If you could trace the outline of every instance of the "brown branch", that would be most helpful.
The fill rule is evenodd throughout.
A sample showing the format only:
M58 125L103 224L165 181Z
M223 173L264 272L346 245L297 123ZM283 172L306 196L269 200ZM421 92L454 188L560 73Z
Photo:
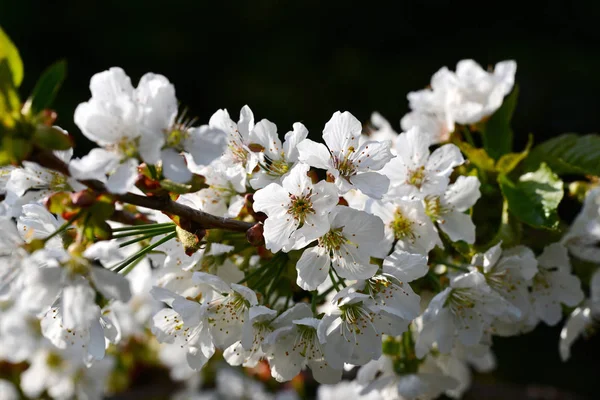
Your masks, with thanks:
M195 222L205 229L220 229L241 232L245 232L255 224L233 219L215 216L189 207L173 201L167 197L151 197L143 196L131 193L121 195L111 194L112 197L121 202L156 210L181 217ZM43 150L38 150L30 157L30 161L34 161L43 167L57 171L67 176L70 176L68 165L58 158L51 152ZM108 193L106 187L100 182L96 180L86 180L80 182L98 193Z

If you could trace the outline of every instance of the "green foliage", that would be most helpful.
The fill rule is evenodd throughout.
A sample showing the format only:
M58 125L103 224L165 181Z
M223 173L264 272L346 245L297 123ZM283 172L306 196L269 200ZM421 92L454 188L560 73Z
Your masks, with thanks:
M0 60L0 122L5 126L10 126L14 125L14 117L13 113L20 109L20 100L14 84L12 81L10 67L7 60Z
M67 67L65 61L61 60L46 69L38 81L31 95L25 105L24 109L31 111L34 115L51 106L66 76Z
M522 161L528 156L530 151L533 144L533 136L534 135L530 134L525 150L519 153L511 153L501 156L495 166L496 171L502 174L507 174L514 170L519 164Z
M589 134L584 136L580 136L574 133L568 133L544 142L534 148L526 162L526 169L531 170L536 168L543 162L547 163L556 173L561 174L593 175L600 176L600 135L596 134Z
M24 72L23 69L23 64L18 51L14 44L2 29L0 27L0 61L6 61L10 71L11 81L15 87L19 87L23 79Z
M479 125L478 129L482 132L484 148L489 156L496 160L500 158L501 156L510 152L512 148L513 140L513 132L511 126L511 122L514 111L516 107L519 92L519 88L515 84L514 90L505 98L501 107L485 122Z
M42 148L50 150L65 150L70 149L73 145L72 138L59 129L52 127L43 125L39 125L36 130L33 136L33 140L36 145Z
M508 204L508 208L509 212L523 222L535 228L552 229L557 229L559 222L557 208L563 196L563 183L555 173L543 162L538 170L522 175L517 182L513 182L504 174L498 175L498 182L505 200Z

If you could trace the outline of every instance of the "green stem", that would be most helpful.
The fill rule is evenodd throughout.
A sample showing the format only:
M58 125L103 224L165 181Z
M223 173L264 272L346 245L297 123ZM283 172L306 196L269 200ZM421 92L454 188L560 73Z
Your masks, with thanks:
M467 141L471 146L475 147L475 143L471 133L467 126L462 126L462 131L464 136Z
M261 274L266 271L269 267L269 264L264 264L266 265L261 266L245 276L242 280L236 283L238 284L242 284L246 282L250 279L257 275Z
M266 294L266 299L269 300L271 295L274 293L275 288L276 288L281 274L285 268L286 264L285 262L282 262L280 266L278 267L274 277L271 281L271 283Z
M313 292L311 292L311 309L314 315L315 313L316 315L316 309L318 293L315 291Z
M119 272L135 261L141 258L154 249L159 246L176 237L177 235L174 231L160 240L146 247L135 254L131 256L113 269L111 269L115 272Z
M329 276L333 286L332 286L338 293L340 290L337 281L336 281L334 276L333 269L330 268L329 271Z
M166 230L168 231L153 232L146 234L148 235L141 236L120 244L119 247L122 248L127 246L133 244L137 243L146 239L165 234L172 232L172 230Z
M138 230L151 229L161 227L168 227L173 226L174 228L175 224L170 222L168 223L159 223L145 224L129 226L124 227L114 228L111 230L114 232L122 232L134 230Z
M112 236L113 239L115 239L133 236L139 235L152 234L159 234L163 232L166 233L171 232L175 230L174 226L170 227L162 227L151 229L136 231L131 231L122 233L115 235Z
M42 240L46 242L63 232L78 218L80 217L83 212L84 211L80 211L68 220L56 230L47 237Z
M435 287L437 292L441 291L442 290L442 286L440 282L438 277L431 271L429 271L426 276L432 281Z
M122 275L126 275L134 269L143 259L144 258L139 258L133 262L122 271Z

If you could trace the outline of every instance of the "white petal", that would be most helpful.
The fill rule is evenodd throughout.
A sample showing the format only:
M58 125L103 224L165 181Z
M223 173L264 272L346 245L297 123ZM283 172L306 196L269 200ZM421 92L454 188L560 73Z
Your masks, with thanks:
M264 223L264 236L266 247L273 252L277 252L287 245L293 232L295 231L298 225L298 221L290 216L283 216L283 217L267 218Z
M391 152L391 141L375 141L371 140L362 144L351 156L355 166L360 170L364 171L368 170L372 171L376 171L380 170L394 157Z
M437 175L449 176L455 166L461 165L465 161L458 147L453 144L446 144L435 150L431 155L426 165L426 169Z
M319 246L315 246L304 251L301 256L296 265L296 268L298 272L297 281L298 286L309 291L315 290L320 284L324 282L327 276L331 262L326 250Z
M99 321L96 320L91 323L90 330L90 339L88 349L89 354L97 360L100 360L104 358L106 345L104 333L103 329Z
M190 153L195 163L199 165L207 165L222 155L227 147L228 139L227 135L223 130L212 128L207 125L204 125L200 127L189 129L190 139L186 142L185 147L186 151Z
M275 124L265 119L258 122L250 134L250 139L251 143L255 143L261 145L264 149L264 153L271 158L279 159L283 150L283 147L277 133L277 128Z
M192 174L188 168L183 155L179 154L175 149L167 148L161 152L161 156L163 168L163 173L166 178L178 183L186 183L190 181L192 177Z
M427 263L427 256L420 254L413 254L397 248L393 253L386 257L383 263L383 268L384 272L392 275L401 281L405 282L409 282L422 277L427 273L429 269Z
M277 217L286 213L290 202L289 192L279 185L274 183L272 183L266 187L255 192L253 197L254 201L253 206L254 211L259 212L263 212L270 217Z
M62 294L62 302L63 322L66 329L78 329L87 328L96 315L98 307L95 303L95 293L88 285L82 284L69 285L64 288Z
M383 195L387 192L390 184L389 178L377 172L365 172L352 176L350 179L351 183L358 189L366 195L375 199L381 199Z
M298 161L299 155L299 151L298 146L303 140L307 138L308 134L308 129L301 123L297 122L293 124L293 131L286 133L283 148L287 158L290 162L294 162Z
M102 267L101 267L91 269L92 278L97 289L108 299L115 299L124 302L128 302L131 297L131 291L129 285L129 281L123 276Z
M325 169L331 169L333 166L331 162L331 154L324 144L315 142L309 139L305 139L297 145L298 160L316 168Z
M351 147L357 148L358 142L362 129L362 123L347 111L342 113L338 110L326 124L323 131L323 137L329 149L335 153L344 153Z
M443 220L439 222L439 227L447 234L451 241L455 242L461 240L465 241L466 243L473 244L475 240L475 231L476 227L472 221L471 216L459 211L452 211L442 216Z
M464 211L472 207L481 196L480 189L480 183L478 178L474 176L459 176L454 184L451 185L447 190L444 197L445 197L446 202L453 206L457 211Z
M134 159L128 159L118 167L114 173L109 177L106 183L107 188L111 193L120 194L125 194L133 189L138 176L138 170L137 172L138 162Z
M570 349L572 345L592 322L591 311L589 307L583 308L576 308L569 317L560 335L560 343L559 347L561 359L566 362L570 357Z
M75 178L80 180L95 179L106 183L106 175L117 167L119 162L119 155L100 148L94 148L87 155L79 159L73 159L69 164L69 173Z
M378 271L378 265L370 263L370 255L355 245L345 243L341 245L340 249L334 252L334 256L332 264L335 270L340 277L351 280L364 280L372 277Z
M296 195L302 195L306 190L312 186L312 183L310 179L307 175L310 168L307 164L296 164L292 169L284 179L283 177L282 184L283 188L289 193Z
M332 210L339 201L339 197L338 192L334 184L325 181L321 181L314 185L313 190L313 195L311 199L313 206L316 215L322 215Z

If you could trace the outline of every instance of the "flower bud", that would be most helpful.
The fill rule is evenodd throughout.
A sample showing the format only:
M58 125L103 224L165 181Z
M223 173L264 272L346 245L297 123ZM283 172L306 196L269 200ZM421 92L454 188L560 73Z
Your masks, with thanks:
M193 233L182 228L177 225L176 230L177 236L184 248L185 253L190 256L202 248L203 243L202 240L206 234L206 229L198 229Z
M264 229L263 224L259 222L247 230L246 235L248 242L254 246L259 246L263 244L264 244L264 240L263 233Z
M248 212L257 222L261 222L261 223L265 221L267 217L267 215L262 212L255 212L253 208L254 199L253 198L253 194L246 194L245 197L245 206L248 211Z
M74 206L81 207L88 207L92 205L96 199L94 195L87 190L83 190L78 192L72 193L70 196L71 201Z

